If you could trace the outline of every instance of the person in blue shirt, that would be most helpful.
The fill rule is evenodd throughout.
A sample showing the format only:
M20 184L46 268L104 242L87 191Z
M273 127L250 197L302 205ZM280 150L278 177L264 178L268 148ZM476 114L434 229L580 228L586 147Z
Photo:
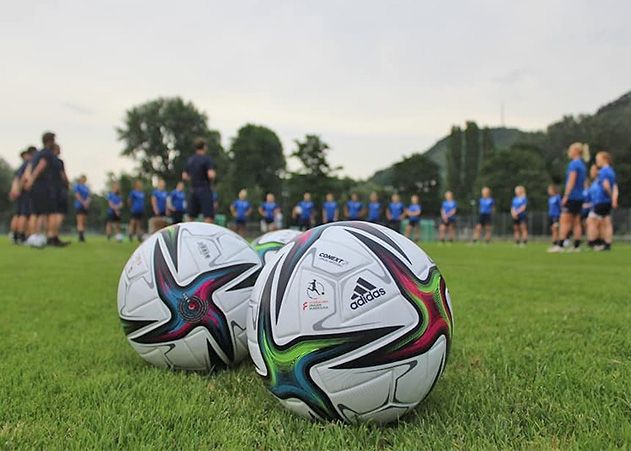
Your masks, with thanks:
M332 193L328 193L323 204L322 213L322 223L328 223L338 221L339 217L338 206L336 202Z
M491 242L492 228L492 217L495 210L495 201L491 196L491 189L488 187L483 187L481 191L481 196L479 200L479 218L474 231L473 242L477 243L481 237L483 228L485 232L485 241L487 244Z
M150 203L151 201L152 212L154 217L165 217L167 214L167 200L168 194L166 190L166 183L163 179L159 179L156 188L152 192Z
M238 234L245 237L247 230L247 221L250 214L252 210L250 202L247 199L247 192L245 189L241 189L238 194L238 198L231 204L230 209L232 215L235 219L235 227Z
M106 234L107 239L110 240L114 232L117 237L120 233L121 210L122 211L123 204L120 191L120 187L117 182L113 182L110 190L107 196L108 207L107 211Z
M581 213L583 201L583 188L587 174L587 170L583 159L588 159L588 155L589 151L587 145L580 143L574 143L568 147L568 156L570 160L566 170L566 177L563 197L562 198L562 210L560 220L560 227L559 238L563 244L568 238L571 231L573 232L574 242L573 251L579 251L583 232L582 228ZM559 252L563 250L561 245L550 250L550 252Z
M259 207L258 212L264 222L266 226L266 231L272 231L276 230L276 219L280 212L280 207L275 201L275 197L273 193L267 193L265 200Z
M139 242L141 242L144 231L142 222L143 222L145 210L145 194L143 190L143 185L141 180L135 180L132 191L129 194L128 199L128 203L130 210L130 217L128 233L130 242L132 240L134 235L136 235Z
M367 220L374 223L380 223L381 219L382 207L376 192L372 192L370 195L367 212Z
M421 207L419 196L415 194L411 196L411 201L409 206L405 210L405 214L408 219L408 224L406 225L405 236L410 239L416 242L420 240L420 221L422 210L422 205Z
M444 243L447 234L449 237L449 242L454 242L456 234L457 212L457 202L454 200L452 191L447 191L444 195L444 200L441 206L441 223L439 229L439 240Z
M85 175L81 175L73 187L75 195L74 206L76 213L76 225L79 237L79 242L85 242L85 236L84 236L86 224L86 220L91 200L90 191L87 185L87 179Z
M615 172L611 166L612 160L611 155L607 152L601 151L596 154L596 164L598 171L596 181L598 188L594 194L592 200L593 204L592 215L593 218L592 225L596 232L598 242L594 243L594 250L598 251L603 250L610 251L613 239L613 225L611 217L611 210L618 207L619 192Z
M519 185L514 188L515 196L512 201L511 208L511 215L513 219L513 224L515 244L524 247L527 243L528 238L527 203L526 191L524 186Z
M548 226L550 230L552 239L552 246L551 250L556 246L560 246L561 244L559 240L559 221L561 213L561 198L556 185L550 184L547 189L548 195Z
M345 215L346 219L350 221L361 220L362 215L363 211L363 204L359 200L357 193L351 193L351 198L346 203L344 210Z
M182 222L184 218L184 214L186 210L186 195L184 189L184 182L178 182L175 189L170 192L167 198L167 212L168 212L173 224L177 224Z
M187 205L189 220L195 220L201 213L205 222L210 223L214 221L215 206L216 204L212 189L212 183L216 175L212 158L207 154L208 148L204 139L197 139L194 144L195 152L188 160L185 169L182 174L182 179L190 184L188 205Z
M297 220L299 228L303 231L311 228L313 224L315 212L314 211L314 204L311 199L311 196L309 192L305 192L303 195L303 200L299 202L296 206L293 211L293 217Z
M405 213L405 209L403 204L400 200L400 196L396 193L391 196L391 201L388 205L386 211L386 217L388 221L388 225L391 229L400 233L401 231L401 222L404 217Z

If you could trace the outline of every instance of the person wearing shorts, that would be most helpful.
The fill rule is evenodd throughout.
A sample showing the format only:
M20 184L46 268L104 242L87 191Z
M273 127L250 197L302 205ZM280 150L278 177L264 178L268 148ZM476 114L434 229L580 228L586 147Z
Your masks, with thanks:
M594 195L592 212L600 241L594 246L594 250L599 251L607 251L611 250L613 238L613 224L611 216L612 209L617 208L619 195L615 172L611 166L612 160L611 156L608 152L602 151L596 154L596 164L598 168L598 174L596 180L598 188Z
M107 212L106 235L109 241L114 233L117 237L120 233L121 211L123 207L119 184L115 182L111 185L111 189L107 196L108 207Z
M491 242L492 224L492 218L495 208L495 201L491 196L491 191L489 187L484 187L481 191L481 196L479 200L479 218L474 231L473 242L476 243L480 240L483 228L485 232L485 241L487 244Z
M64 161L60 157L61 151L61 147L56 143L53 148L53 152L55 156L55 170L53 173L53 188L56 192L57 205L53 217L54 222L52 226L52 235L57 243L58 245L65 246L70 244L70 242L60 241L59 236L64 219L68 213L69 181L65 169Z
M298 203L294 209L293 214L294 219L297 219L299 228L302 231L309 230L313 226L315 213L314 210L314 204L311 199L311 195L308 191L303 194L303 199Z
M280 207L275 201L275 197L273 193L267 193L264 202L258 207L258 212L261 217L263 222L265 223L265 227L264 231L271 231L276 230L276 218L280 211Z
M404 216L405 212L405 208L403 204L400 200L400 196L396 193L391 196L391 201L386 209L386 216L388 223L389 228L399 233L401 232L401 222Z
M78 180L74 185L73 190L75 194L74 206L76 214L76 224L79 242L85 242L85 230L87 217L91 200L89 187L87 185L87 179L85 175L81 175Z
M376 223L380 223L381 221L382 207L376 192L372 192L370 195L367 211L367 217L366 219L370 222Z
M447 191L444 195L444 199L441 206L441 223L439 227L439 239L441 243L444 243L447 235L449 235L449 241L451 242L455 241L457 217L457 202L454 200L452 191Z
M588 156L588 147L581 143L574 143L569 146L567 154L570 159L566 171L566 176L564 194L562 198L562 208L560 220L560 226L559 239L562 244L568 239L570 231L573 231L574 243L572 250L578 252L580 249L582 234L581 212L584 199L583 196L583 188L587 174L587 170L582 158ZM554 252L560 252L563 250L562 246L556 246L549 251Z
M205 222L210 223L214 222L215 208L215 201L212 190L212 183L216 175L212 158L207 154L208 148L205 140L201 139L197 139L194 144L195 152L188 160L186 167L182 175L183 180L189 182L190 186L189 192L188 211L189 220L193 222L201 213Z
M22 163L14 174L9 195L11 200L15 202L16 208L14 216L11 223L12 239L15 244L20 244L26 241L26 234L28 219L31 213L31 204L30 193L24 189L24 181L25 173L36 149L30 146L28 149L21 152Z
M554 250L555 246L561 246L562 243L559 240L559 223L561 212L561 197L555 184L550 184L547 189L548 195L548 227L550 231L552 239L552 247L548 249L550 251Z
M230 209L231 213L235 219L235 228L237 233L243 237L245 237L247 230L247 222L252 210L250 202L247 199L247 192L245 189L241 189L236 200L231 204Z
M134 180L133 190L129 193L128 200L128 204L130 211L130 218L128 232L130 242L133 240L134 234L140 243L142 241L143 233L143 223L145 211L145 194L143 190L143 183L139 180Z
M528 240L527 207L528 202L526 195L526 191L524 186L519 185L514 188L515 195L511 204L511 215L513 219L513 224L515 244L522 247L526 245Z
M327 223L336 222L339 218L339 214L338 205L334 198L334 196L331 192L326 195L326 199L323 204L322 213L322 222L326 224Z
M411 200L410 205L406 208L405 213L408 219L408 223L405 230L405 236L410 239L414 241L420 241L420 220L422 211L422 207L420 203L419 196L415 194L411 196Z
M184 182L178 182L175 189L169 193L167 201L167 209L171 218L172 224L177 224L182 222L184 218L184 214L186 210L186 195L184 189Z

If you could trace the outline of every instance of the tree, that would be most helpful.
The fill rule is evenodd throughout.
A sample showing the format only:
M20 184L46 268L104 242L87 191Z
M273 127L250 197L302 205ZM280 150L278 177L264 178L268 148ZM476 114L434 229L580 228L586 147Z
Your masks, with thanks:
M478 176L480 164L480 136L479 129L476 123L468 121L464 133L465 148L464 157L464 165L462 173L463 192L461 193L463 197L462 201L472 199L474 195L475 183Z
M238 131L237 136L233 139L229 154L231 161L230 184L234 193L243 188L247 188L258 193L272 192L278 195L281 191L282 185L282 178L286 165L281 142L276 133L268 128L251 124L247 124Z
M489 158L495 150L495 145L491 130L491 129L485 126L482 130L481 141L481 154L480 169L484 163L485 159Z
M491 187L499 211L509 211L515 185L525 185L529 202L529 210L543 210L547 204L546 186L552 181L546 170L545 163L540 151L536 148L520 145L516 145L507 150L498 151L486 160L482 168L480 180L482 185Z
M418 194L421 198L424 210L433 213L439 211L440 205L440 169L438 165L426 156L421 154L416 154L407 157L393 165L393 185L402 198L403 202L407 204L411 195Z
M457 126L452 127L450 135L448 139L447 162L447 189L451 190L458 199L462 193L462 130Z
M187 159L194 152L193 145L195 139L201 137L207 140L210 154L220 169L227 159L221 145L219 132L208 128L206 115L198 110L191 102L186 102L178 97L174 98L159 98L134 107L127 111L123 127L117 129L118 137L124 144L122 155L133 159L139 164L138 171L150 177L164 178L170 186L179 181Z

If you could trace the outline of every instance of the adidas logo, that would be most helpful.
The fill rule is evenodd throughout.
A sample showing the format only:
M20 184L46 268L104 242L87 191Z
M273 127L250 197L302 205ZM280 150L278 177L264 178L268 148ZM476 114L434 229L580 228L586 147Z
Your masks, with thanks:
M351 297L350 309L354 310L386 294L385 289L376 287L361 277L358 280Z

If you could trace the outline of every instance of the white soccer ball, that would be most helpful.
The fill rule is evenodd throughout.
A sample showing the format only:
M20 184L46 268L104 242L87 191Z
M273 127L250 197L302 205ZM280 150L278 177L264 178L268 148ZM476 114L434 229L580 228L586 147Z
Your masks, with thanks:
M122 242L124 239L124 235L120 233L118 234L116 234L115 239L118 242Z
M270 262L281 248L301 233L300 231L288 229L283 229L269 232L259 237L252 242L252 246L259 256L264 265Z
M444 369L451 341L453 325L449 293L444 280L434 262L410 240L387 228L361 221L352 221L322 225L306 232L281 249L273 262L264 267L256 283L248 312L248 346L257 371L264 379L268 388L286 408L305 417L358 422L386 423L395 420L419 404L430 392Z
M246 330L246 313L254 282L261 266L259 257L246 241L233 232L220 226L201 223L188 223L170 226L152 235L137 248L125 266L119 281L118 292L118 310L128 341L143 359L159 367L209 372L215 368L229 366L240 361L247 355Z
M31 247L40 249L45 247L47 243L47 239L45 235L41 234L33 234L28 237L26 241L26 245Z

